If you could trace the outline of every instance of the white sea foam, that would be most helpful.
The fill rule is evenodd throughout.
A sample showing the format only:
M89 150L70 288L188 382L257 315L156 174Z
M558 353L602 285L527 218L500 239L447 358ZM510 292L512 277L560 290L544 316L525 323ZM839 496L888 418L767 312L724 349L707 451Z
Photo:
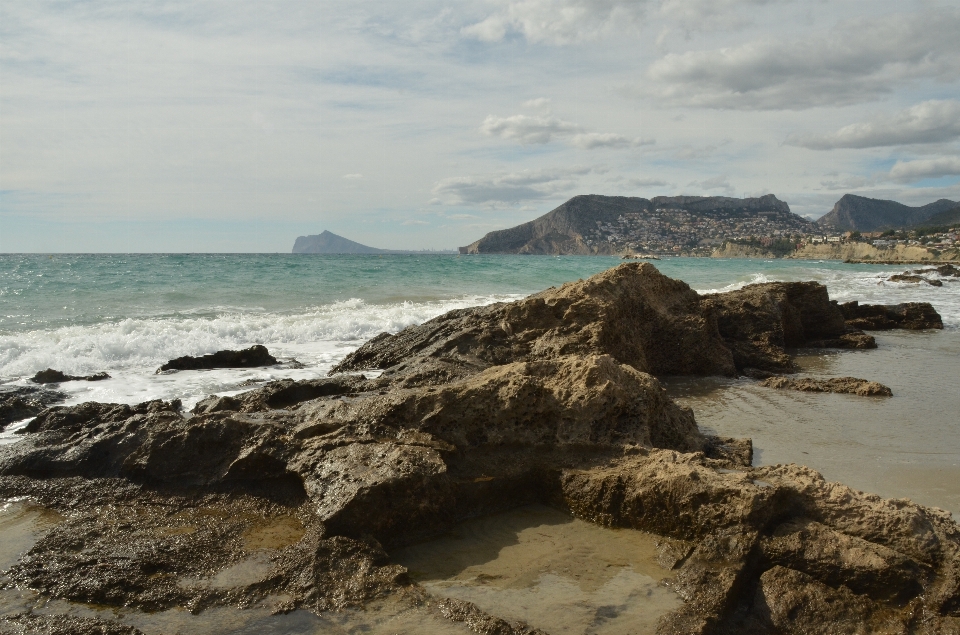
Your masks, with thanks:
M151 399L181 398L188 406L206 395L236 390L238 383L252 379L307 378L323 375L337 362L368 339L381 332L395 332L454 309L517 299L518 295L467 296L438 302L407 302L385 305L370 304L355 299L314 308L300 313L226 312L212 318L194 317L131 319L85 326L76 325L50 330L38 330L0 336L0 377L20 383L44 368L55 368L69 374L82 375L106 370L113 378L99 382L69 381L60 386L70 397L67 403L90 401L135 403ZM228 369L209 371L190 371L164 375L153 374L165 361L184 355L201 355L224 349L242 348L263 343L277 358L295 358L307 368Z

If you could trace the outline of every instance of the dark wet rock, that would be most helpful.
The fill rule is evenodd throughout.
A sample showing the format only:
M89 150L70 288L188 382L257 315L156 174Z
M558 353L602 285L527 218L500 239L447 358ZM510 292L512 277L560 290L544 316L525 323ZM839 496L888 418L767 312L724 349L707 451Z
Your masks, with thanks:
M18 386L14 387L0 386L0 431L11 423L32 417L38 414L50 405L64 400L67 396L62 392L30 386Z
M930 303L905 303L893 305L878 305L860 304L857 300L838 305L846 321L850 326L865 330L884 330L899 329L918 330L943 328L942 318Z
M713 316L702 311L700 296L685 283L666 277L648 263L627 263L592 277L538 293L518 302L457 310L393 335L382 334L361 347L333 369L332 373L370 369L385 369L383 380L402 379L409 385L439 384L480 371L491 366L520 361L548 360L567 355L607 354L622 363L654 375L733 375L735 371L729 350L719 336Z
M108 621L97 618L91 618L61 615L50 615L30 613L19 614L0 617L0 633L7 635L141 635L141 630L113 621Z
M279 363L277 359L268 353L267 348L261 345L254 345L247 349L238 351L228 350L222 350L211 354L200 356L185 356L171 360L161 366L157 372L227 368L249 368L275 365Z
M893 396L890 388L876 382L850 377L829 378L825 379L806 378L794 379L780 376L769 378L760 383L763 386L778 389L786 389L807 392L832 393L841 393L862 396Z
M69 381L99 381L109 379L110 375L105 372L102 372L86 376L74 376L65 374L61 371L49 368L45 370L37 372L31 380L36 383L41 384L46 384L59 383Z
M814 282L778 282L749 285L741 289L725 293L703 296L703 305L716 316L720 335L732 351L738 371L745 374L748 368L754 375L759 372L792 372L795 365L785 349L805 347L876 348L873 338L847 325L841 312L829 299L825 286Z
M369 389L363 376L342 375L337 377L298 381L288 379L271 382L257 389L234 396L217 397L213 396L199 401L192 411L195 415L221 411L255 412L271 409L281 409L290 408L300 403L324 397L336 396L362 392Z
M937 287L941 287L943 283L939 280L926 278L919 275L910 274L904 273L906 274L896 274L887 279L892 282L912 283L916 284L919 283L925 283Z

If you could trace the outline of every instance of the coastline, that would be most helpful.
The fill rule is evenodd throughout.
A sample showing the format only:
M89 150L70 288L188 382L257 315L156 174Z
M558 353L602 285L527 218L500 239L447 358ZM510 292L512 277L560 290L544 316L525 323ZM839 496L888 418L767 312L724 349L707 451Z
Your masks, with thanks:
M745 577L773 606L784 601L777 588L824 592L833 606L862 607L838 620L895 619L879 590L891 564L873 572L818 572L823 562L783 559L780 543L759 538L775 529L818 550L853 539L939 567L912 538L891 530L901 517L931 526L941 542L953 550L949 514L903 501L894 503L826 481L810 469L795 465L755 466L750 441L703 433L692 418L659 391L656 375L733 376L753 366L788 373L794 362L784 349L767 345L771 316L755 314L755 293L772 293L802 317L808 345L857 347L839 355L857 355L873 338L852 332L817 283L773 283L699 296L684 283L664 277L650 264L632 263L510 303L463 309L362 345L333 369L351 372L324 379L273 382L248 392L202 400L187 417L176 403L156 402L122 410L94 405L69 407L41 416L23 441L0 451L0 487L6 496L31 496L62 513L81 514L58 525L55 535L77 540L91 530L109 533L116 516L91 517L63 501L126 501L141 512L142 533L123 546L116 536L87 542L104 560L122 548L152 552L169 537L164 507L176 503L192 532L175 534L187 550L162 566L199 579L244 564L244 550L197 552L206 535L249 535L250 523L197 520L198 506L296 528L296 542L282 544L277 567L255 569L273 582L256 579L221 592L193 583L176 591L158 581L147 583L151 600L134 586L121 597L134 606L162 608L188 601L202 607L263 598L262 592L290 594L288 607L324 611L364 604L375 596L415 597L445 619L488 624L481 633L527 633L474 605L427 597L402 577L383 549L448 528L453 520L525 502L550 502L596 524L651 532L662 537L661 555L687 602L663 618L675 632L694 632L698 614L758 627L767 617L749 612L750 594L720 581ZM58 596L64 577L83 576L86 591L72 590L67 599L104 603L99 576L91 578L81 561L60 568L57 583L41 573L64 554L55 540L35 552L35 569L15 568L17 577ZM939 578L923 600L945 625L953 592ZM836 574L861 591L856 600L821 587ZM612 315L641 314L654 330L631 331ZM718 315L721 340L686 316ZM365 590L342 605L333 599L355 580L361 574ZM322 576L304 586L291 577L294 565ZM746 555L755 549L776 565L757 568ZM474 342L475 350L438 353L452 342ZM190 438L204 434L208 454L198 456ZM737 619L716 608L733 603L747 612ZM551 315L552 307L568 307L560 313L575 316L569 326ZM16 466L28 456L32 476L20 475ZM84 462L87 451L117 458ZM748 543L724 543L731 529ZM656 491L677 491L679 498L662 501ZM196 558L202 570L185 565L184 553ZM907 575L904 589L927 584ZM258 497L266 497L268 514L256 510ZM70 478L62 480L57 465L66 465ZM135 569L120 574L142 582ZM39 482L44 464L55 470ZM378 542L364 543L360 534L371 534ZM122 459L135 446L137 459ZM803 505L783 505L799 496ZM679 349L663 342L685 341ZM562 420L569 429L552 430Z

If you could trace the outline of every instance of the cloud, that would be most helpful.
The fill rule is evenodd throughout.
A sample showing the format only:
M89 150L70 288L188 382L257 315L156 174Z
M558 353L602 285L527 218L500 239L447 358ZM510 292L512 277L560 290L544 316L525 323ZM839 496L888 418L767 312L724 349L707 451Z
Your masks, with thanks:
M700 181L694 181L689 183L690 186L694 186L706 191L719 189L724 191L729 195L733 195L734 191L733 186L729 183L729 179L728 175L718 175L718 176Z
M821 187L828 190L847 190L856 189L875 184L875 180L856 175L849 175L841 176L834 174L836 178L830 179L825 179L820 181Z
M355 180L362 179L364 175L357 173L352 173L350 174L346 174L341 177L342 178L348 180Z
M541 97L528 100L523 102L522 106L526 108L546 110L549 110L552 101L548 98Z
M824 135L792 134L786 139L785 144L818 150L826 150L838 148L865 148L912 144L942 143L960 137L960 100L931 100L913 106L897 113L893 116L879 116L870 121L848 125L833 133Z
M955 176L960 175L960 157L943 157L939 158L908 161L899 161L890 169L889 177L895 181L905 183L915 182L927 178L937 178L945 176Z
M929 78L948 82L960 79L960 8L941 8L875 18L863 18L838 24L829 33L792 39L769 37L731 47L667 55L651 64L646 75L652 85L643 90L664 104L709 108L754 110L777 109L799 110L819 106L847 105L876 99L899 83Z
M548 143L557 137L573 134L580 131L581 127L573 123L548 116L539 116L517 115L506 117L498 117L490 114L480 126L481 133L506 139L515 139L524 144L543 144Z
M662 0L660 7L660 14L670 19L687 31L710 31L735 29L745 26L750 23L749 17L737 9L746 8L754 11L758 6L775 3L782 0Z
M636 178L629 179L629 183L637 187L667 187L671 185L669 183L660 179L652 178L645 178L640 177Z
M583 149L608 148L622 148L646 145L640 138L631 139L619 134L613 133L581 133L573 136L571 142L578 147Z
M402 222L402 225L428 225L430 224L426 221L414 219L407 219Z
M483 20L463 28L461 35L486 42L498 42L513 34L518 34L530 42L563 45L593 40L609 34L629 30L639 30L640 22L647 2L643 0L634 0L626 2L619 0L508 0L500 3L501 8Z
M434 202L453 205L478 205L497 206L512 205L525 201L545 199L575 187L580 177L595 171L591 168L576 167L533 170L525 170L517 172L465 177L454 177L441 180L433 187Z

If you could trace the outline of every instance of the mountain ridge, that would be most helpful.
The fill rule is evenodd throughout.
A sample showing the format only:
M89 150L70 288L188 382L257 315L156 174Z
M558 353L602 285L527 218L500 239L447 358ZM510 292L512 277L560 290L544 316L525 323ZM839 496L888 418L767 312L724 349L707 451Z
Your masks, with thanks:
M788 204L769 194L761 197L741 199L728 197L664 196L651 198L593 195L577 195L542 216L510 228L490 232L459 251L466 254L485 253L607 255L636 250L663 250L667 244L694 248L703 240L721 239L705 231L690 231L691 224L711 223L736 227L754 223L762 217L768 220L774 217L776 226L799 233L815 227L811 222L792 213Z
M933 216L959 206L958 202L942 199L923 206L913 207L891 200L869 198L846 193L834 206L832 210L817 220L817 224L824 229L836 231L853 231L870 232L879 230L911 228L924 223Z

